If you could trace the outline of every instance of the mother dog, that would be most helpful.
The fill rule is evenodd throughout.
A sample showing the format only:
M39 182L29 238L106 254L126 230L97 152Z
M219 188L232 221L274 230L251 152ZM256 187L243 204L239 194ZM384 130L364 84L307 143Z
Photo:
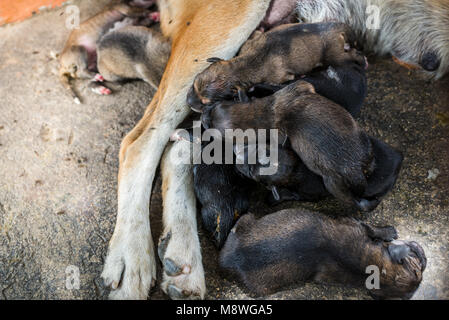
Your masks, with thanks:
M298 0L160 0L158 4L161 15L161 27L164 34L172 40L172 52L158 90L139 123L124 139L121 145L120 158L117 223L111 240L102 276L106 284L111 286L110 298L123 299L145 299L156 280L156 261L149 220L149 204L153 180L159 163L162 157L163 196L164 200L163 217L164 229L159 247L163 262L163 278L162 289L172 298L204 298L206 290L196 223L196 202L193 191L191 168L171 161L172 155L189 146L181 142L166 146L174 130L184 119L190 111L186 103L186 97L196 75L208 67L207 58L218 57L226 60L232 58L263 20L263 26L278 24L293 14ZM421 1L425 5L445 2L441 0ZM448 37L446 30L433 30L442 37ZM446 70L445 59L441 59L439 69ZM420 0L404 0L400 2L415 2ZM332 2L346 2L349 0L333 0ZM445 4L441 10L449 11ZM405 14L422 14L408 11ZM408 32L408 28L402 28L403 32ZM384 0L385 4L392 2Z

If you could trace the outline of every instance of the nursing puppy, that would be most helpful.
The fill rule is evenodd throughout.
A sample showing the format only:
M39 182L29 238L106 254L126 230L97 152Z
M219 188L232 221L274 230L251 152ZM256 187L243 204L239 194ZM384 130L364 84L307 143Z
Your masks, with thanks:
M279 141L289 140L292 148L308 168L314 173L322 177L327 190L338 199L345 202L354 204L362 211L371 211L378 201L371 198L363 198L368 187L368 180L375 170L376 166L374 149L370 137L360 129L358 125L349 113L339 105L317 94L311 84L301 80L289 85L271 96L245 103L222 102L206 108L202 116L203 126L218 129L225 138L224 129L279 129ZM381 164L377 165L382 168Z
M353 30L358 41L366 51L371 51L379 55L390 54L407 63L422 67L429 76L439 79L449 71L449 2L445 0L398 0L394 1L384 0L302 0L297 2L297 11L299 18L305 22L315 22L336 21L348 24ZM379 18L377 24L375 20L377 13Z
M376 298L389 299L400 298L409 300L420 284L427 261L423 250L418 243L411 241L398 241L396 230L392 227L371 227L351 218L333 219L322 214L301 209L289 209L267 215L257 221L251 213L239 219L229 236L220 254L219 262L222 269L242 282L253 293L258 296L268 295L294 283L309 281L325 283L338 283L365 288L369 273L367 267L374 266L379 270L379 289L369 289L370 294Z
M76 94L70 83L70 79L85 78L94 78L97 68L97 56L96 52L98 40L118 23L121 25L126 25L136 23L141 18L145 17L151 12L146 9L139 7L132 7L124 3L113 5L110 9L103 11L80 24L79 28L72 31L64 47L59 56L59 61L60 65L59 74L60 79L65 88L70 92L75 102L80 103L80 99Z
M201 217L203 226L211 236L213 241L217 248L221 248L236 220L248 211L253 182L239 175L235 168L234 164L226 164L226 159L225 154L221 155L219 159L215 159L215 149L211 147L219 146L222 150L226 149L224 143L219 140L213 140L210 142L202 141L201 150L201 155L202 163L193 165L193 183L195 196L201 205ZM172 139L189 141L191 143L200 143L195 138L191 120L198 121L198 114L192 114L178 127L182 130L178 130L172 135ZM209 155L213 158L214 162L206 165L204 158Z
M236 164L236 169L244 176L262 184L272 191L272 195L268 199L271 204L276 204L285 201L318 201L330 195L325 186L322 178L308 169L301 159L288 147L279 147L278 152L278 159L276 164L277 172L272 175L262 175L260 170L274 164L268 163L262 163L258 161L254 164L249 164L247 147L245 146L243 164ZM377 139L369 137L372 146L373 156L373 170L367 178L367 185L363 194L361 204L365 211L372 211L379 205L385 195L390 192L395 184L399 174L403 159L402 154L388 145Z
M217 248L221 248L235 222L239 217L247 212L249 207L249 192L248 187L250 182L239 176L235 169L234 165L218 164L200 164L193 167L195 195L201 204L201 214L203 226L211 235Z
M155 89L157 89L169 57L171 49L171 44L169 40L165 38L157 28L148 28L140 26L127 26L118 30L110 32L101 39L98 45L98 71L106 81L117 81L127 79L141 79L148 83Z
M262 83L271 84L281 84L308 73L318 66L336 66L353 61L358 61L361 65L365 65L365 58L354 49L349 49L347 43L350 41L346 25L338 23L327 23L323 24L295 24L283 25L261 34L246 42L238 56L228 61L213 58L208 61L215 62L196 77L193 85L188 95L188 105L197 110L201 108L201 104L208 104L223 100L231 100L236 97L243 94L254 85Z
M343 107L355 118L359 117L363 103L366 97L367 93L366 65L361 65L354 61L336 67L330 66L326 69L313 71L300 79L310 83L314 86L316 93L329 99ZM287 85L276 85L258 84L249 90L248 97L264 97L270 95L286 86Z
M345 108L354 118L359 118L362 106L367 94L366 64L363 66L356 62L350 62L336 67L331 66L325 70L323 70L314 72L301 79L310 83L314 86L316 93L325 97Z

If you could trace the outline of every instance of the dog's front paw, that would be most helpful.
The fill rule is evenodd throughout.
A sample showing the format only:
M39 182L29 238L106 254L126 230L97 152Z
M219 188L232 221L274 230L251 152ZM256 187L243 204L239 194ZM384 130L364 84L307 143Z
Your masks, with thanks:
M156 268L153 244L150 233L149 235L143 230L132 230L130 234L119 233L118 235L114 234L111 240L109 250L101 277L102 277L105 285L111 287L110 299L147 299L150 288L155 284L156 278Z
M206 291L204 273L198 239L186 237L179 233L173 233L169 231L162 236L159 242L158 253L163 265L163 281L161 285L162 290L172 299L204 299Z

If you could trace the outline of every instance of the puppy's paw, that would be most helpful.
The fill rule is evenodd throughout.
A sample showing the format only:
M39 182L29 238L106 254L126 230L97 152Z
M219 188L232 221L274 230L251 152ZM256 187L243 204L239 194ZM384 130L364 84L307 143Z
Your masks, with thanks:
M103 76L101 74L97 73L94 77L93 81L100 82L104 82L105 80Z
M147 299L149 291L156 281L156 268L153 244L150 234L146 236L146 232L140 232L137 230L133 230L133 235L121 233L117 235L114 234L111 240L109 250L101 277L105 285L111 288L109 298L122 300L125 299Z
M413 241L408 241L394 240L388 247L388 251L392 261L399 264L403 264L405 260L409 259L417 259L421 266L422 272L426 267L427 263L427 259L425 255L424 251L421 246L417 243Z
M363 224L365 227L367 231L369 237L374 240L379 240L387 242L391 242L397 239L398 239L398 234L396 229L392 226L378 227L374 227L364 224Z
M163 281L161 287L164 292L173 300L184 299L204 299L206 290L203 266L202 265L200 249L198 240L193 237L190 237L188 233L168 231L162 236L159 242L158 251L159 257L162 262L163 268Z
M89 85L89 87L91 90L93 92L99 95L109 95L113 92L110 89L100 84L101 82L96 81L92 81Z

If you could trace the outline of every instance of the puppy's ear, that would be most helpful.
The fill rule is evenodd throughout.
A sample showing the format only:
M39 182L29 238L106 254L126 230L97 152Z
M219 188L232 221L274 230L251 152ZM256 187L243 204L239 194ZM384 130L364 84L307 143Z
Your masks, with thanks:
M298 88L300 92L309 92L315 94L316 92L314 87L311 83L301 80L297 82L297 88Z
M207 61L207 62L211 63L215 63L218 62L223 61L223 59L216 57L210 57L212 58L208 58Z

